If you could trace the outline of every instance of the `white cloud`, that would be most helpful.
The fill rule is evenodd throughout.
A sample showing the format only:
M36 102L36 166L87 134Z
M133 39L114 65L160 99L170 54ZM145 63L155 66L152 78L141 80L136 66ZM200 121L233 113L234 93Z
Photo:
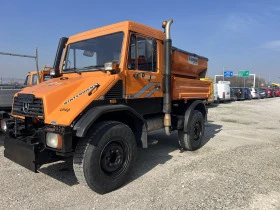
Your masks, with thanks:
M280 51L280 40L273 40L275 41L270 41L263 44L263 48L269 49L273 50Z
M238 33L247 31L250 28L254 26L257 26L258 24L257 20L253 18L253 17L248 14L230 14L227 18L225 22L225 27L229 30L233 32L234 32Z

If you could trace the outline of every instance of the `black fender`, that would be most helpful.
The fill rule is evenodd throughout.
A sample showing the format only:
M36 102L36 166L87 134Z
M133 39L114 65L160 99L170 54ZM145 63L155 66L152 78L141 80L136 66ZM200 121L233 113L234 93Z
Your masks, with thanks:
M204 102L200 100L196 100L194 101L190 104L185 112L184 123L184 132L187 133L188 129L189 131L188 126L189 126L193 111L196 110L200 111L202 114L206 122L207 118L207 110L204 103L202 103Z
M73 128L74 131L76 131L76 136L79 137L84 137L91 126L97 121L105 115L107 120L117 120L123 122L126 120L124 119L117 119L113 118L114 115L114 114L118 113L123 115L123 118L127 117L131 118L128 120L131 120L137 124L134 128L135 129L132 129L135 134L137 141L141 141L142 145L143 148L147 148L148 144L147 143L147 124L145 119L131 107L122 104L118 104L116 105L109 105L97 106L90 109L86 112L78 119ZM110 115L113 116L110 119ZM131 127L132 126L128 124L128 126L130 126ZM108 117L109 112L110 114L109 116Z

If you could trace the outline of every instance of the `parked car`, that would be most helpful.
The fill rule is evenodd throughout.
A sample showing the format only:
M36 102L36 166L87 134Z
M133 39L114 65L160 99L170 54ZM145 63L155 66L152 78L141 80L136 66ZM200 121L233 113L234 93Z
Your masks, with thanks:
M237 87L232 87L231 90L232 94L237 97L235 98L238 100L245 100L243 88Z
M280 95L280 89L278 88L274 88L273 91L274 89L275 97L279 97Z
M266 91L266 97L268 98L276 96L275 95L274 91L273 90L269 88L265 88L264 90Z
M236 101L237 100L237 96L235 95L234 90L233 88L230 88L230 93L231 101Z
M244 87L243 89L244 93L244 96L245 100L251 100L252 98L252 96L249 88Z
M251 92L252 99L259 99L260 97L260 96L256 88L250 88L250 94Z
M261 99L266 98L267 97L265 89L259 88L257 90Z

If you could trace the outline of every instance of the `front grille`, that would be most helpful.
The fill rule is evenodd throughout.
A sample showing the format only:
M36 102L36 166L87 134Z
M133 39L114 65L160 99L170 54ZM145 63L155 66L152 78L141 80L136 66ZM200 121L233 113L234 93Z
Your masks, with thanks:
M25 102L21 99L17 97L14 97L13 112L13 114L17 115L26 116L35 116L44 117L44 112L43 103L41 98L35 98L31 101Z
M122 80L119 80L105 95L105 99L119 99L123 98L123 84Z

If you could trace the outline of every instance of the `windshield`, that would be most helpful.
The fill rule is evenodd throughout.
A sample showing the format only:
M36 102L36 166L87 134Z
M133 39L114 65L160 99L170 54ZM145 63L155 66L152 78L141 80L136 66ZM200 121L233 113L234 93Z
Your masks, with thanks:
M123 31L118 33L112 34L98 37L70 44L68 47L66 58L64 62L63 68L63 72L79 71L88 71L104 69L104 63L109 62L115 62L119 64L122 46L123 38Z

